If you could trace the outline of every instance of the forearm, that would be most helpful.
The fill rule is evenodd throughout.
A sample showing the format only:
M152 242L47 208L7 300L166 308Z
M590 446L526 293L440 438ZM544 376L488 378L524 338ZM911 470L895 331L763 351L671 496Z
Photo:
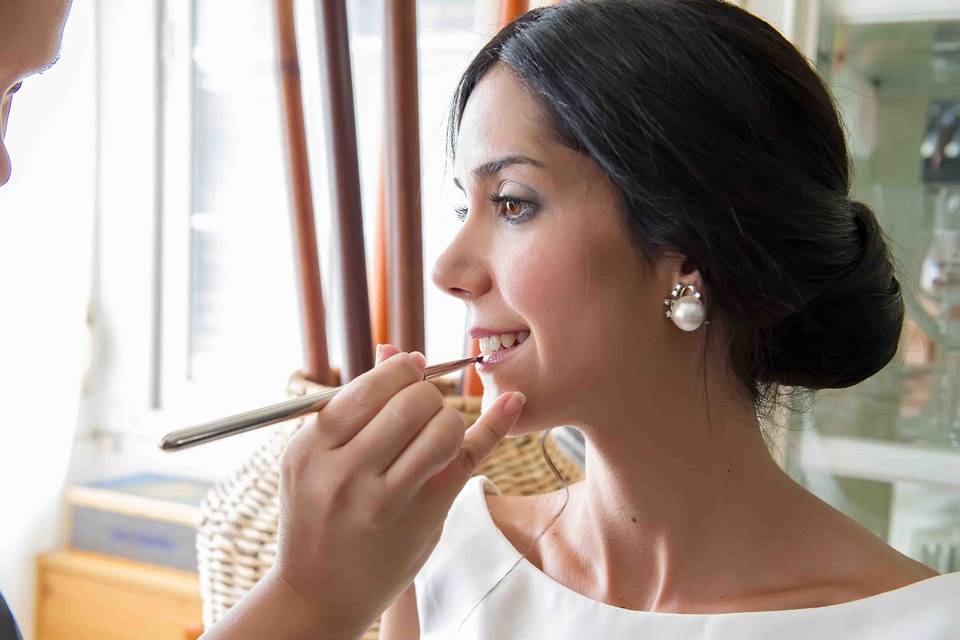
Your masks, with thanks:
M294 589L285 581L271 571L266 574L222 619L204 633L200 640L261 640L266 637L275 640L358 640L363 634L344 630L344 621L339 621L324 613L318 604L306 598Z

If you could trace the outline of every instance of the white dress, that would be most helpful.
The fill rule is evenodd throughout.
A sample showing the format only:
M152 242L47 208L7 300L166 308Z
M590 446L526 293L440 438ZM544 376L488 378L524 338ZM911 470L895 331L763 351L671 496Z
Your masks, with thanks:
M494 524L483 494L501 492L485 475L472 477L455 500L445 522L441 539L414 580L421 640L508 640L519 639L582 640L586 639L783 640L815 639L820 640L960 640L960 572L939 575L887 592L849 602L812 608L770 611L699 614L636 611L624 609L588 598L555 581L525 559L475 608L476 604L522 555ZM470 610L474 609L456 634L457 627Z

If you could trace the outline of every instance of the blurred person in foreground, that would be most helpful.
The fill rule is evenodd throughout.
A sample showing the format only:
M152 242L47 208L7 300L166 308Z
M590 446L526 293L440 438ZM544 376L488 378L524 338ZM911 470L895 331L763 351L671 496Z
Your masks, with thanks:
M5 142L7 128L15 95L30 76L43 72L56 62L60 49L66 19L70 6L70 0L0 0L0 186L5 185L11 177L12 163ZM0 592L0 640L22 639L22 635L3 597Z

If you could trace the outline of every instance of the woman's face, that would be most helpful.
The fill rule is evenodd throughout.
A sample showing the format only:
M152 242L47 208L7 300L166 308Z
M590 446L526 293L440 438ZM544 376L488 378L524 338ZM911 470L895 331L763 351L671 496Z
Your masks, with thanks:
M511 435L518 435L561 424L581 425L597 415L597 403L617 399L596 392L616 388L608 383L653 373L664 330L663 299L670 291L669 277L659 281L620 226L616 188L592 159L551 139L538 103L508 67L498 64L481 79L468 100L459 130L454 175L464 194L464 224L434 266L433 282L444 291L462 299L467 306L469 328L502 332L529 331L529 337L489 368L478 367L484 386L484 409L504 391L521 390L528 398L527 406ZM491 197L512 198L520 202L491 202Z
M8 181L11 173L11 161L4 142L14 94L18 91L23 80L30 75L41 72L53 64L60 49L64 24L70 5L70 0L1 0L0 5L0 187Z

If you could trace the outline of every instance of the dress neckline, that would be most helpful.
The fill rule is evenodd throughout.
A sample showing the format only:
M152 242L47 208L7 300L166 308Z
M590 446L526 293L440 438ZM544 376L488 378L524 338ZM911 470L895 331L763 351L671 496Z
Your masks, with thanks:
M609 610L617 615L632 617L670 616L689 619L702 618L763 617L761 616L808 614L812 612L827 612L857 608L889 599L902 594L907 590L915 590L943 580L957 580L957 585L960 589L960 572L953 572L936 575L887 591L850 601L829 605L791 609L712 613L685 613L646 611L623 608L590 598L561 583L542 571L526 558L521 553L498 527L493 519L485 499L485 485L488 481L498 495L502 495L494 482L484 475L479 474L471 477L474 493L471 499L479 501L478 507L484 522L500 546L506 549L515 562L519 559L519 565L542 581L580 601L588 605Z

